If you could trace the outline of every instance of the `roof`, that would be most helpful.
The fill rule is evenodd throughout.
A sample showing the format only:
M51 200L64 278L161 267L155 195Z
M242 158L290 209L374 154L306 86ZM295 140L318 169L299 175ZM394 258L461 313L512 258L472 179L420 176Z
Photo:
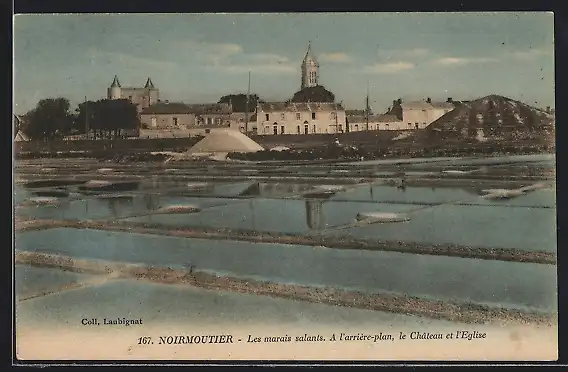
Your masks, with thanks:
M267 102L265 103L259 103L258 105L259 111L268 112L281 112L285 111L290 112L299 112L306 111L310 112L319 111L343 111L344 109L340 103L298 103L276 102Z
M147 109L142 110L141 114L193 114L197 115L214 114L231 114L230 104L187 104L179 102L168 103L166 102L160 102L145 108Z
M160 102L146 108L142 110L141 114L191 114L192 112L191 108L187 105L183 103L170 103Z
M425 101L416 101L412 102L404 102L400 105L404 108L409 109L422 109L424 110L436 108L443 109L453 109L454 105L450 103L444 102L433 102L429 103Z
M384 122L388 123L400 121L395 115L385 114L381 114L383 115L370 115L369 118L369 122L371 123ZM351 123L365 123L367 119L365 115L349 115L348 117L347 115L347 120Z
M115 74L114 79L111 85L111 88L116 87L121 87L121 86L117 77L117 74L116 76Z
M303 64L305 64L310 60L317 65L318 63L312 51L311 46L311 42L310 42L307 49L306 54L303 60Z
M147 81L144 87L147 88L154 88L154 86L153 82L152 82L150 77L148 77Z

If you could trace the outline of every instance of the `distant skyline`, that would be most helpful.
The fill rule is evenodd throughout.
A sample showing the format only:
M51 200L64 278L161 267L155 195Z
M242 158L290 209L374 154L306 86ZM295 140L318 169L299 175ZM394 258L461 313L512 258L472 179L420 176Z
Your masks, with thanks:
M251 74L251 92L268 101L288 100L300 87L300 66L310 40L313 51L320 64L320 83L335 94L337 101L343 101L347 108L364 109L367 82L370 88L370 100L373 111L383 112L399 97L407 101L431 98L435 100L472 99L491 94L499 94L539 107L554 106L554 25L552 13L520 13L373 13L219 14L148 14L16 15L14 24L14 111L20 115L33 108L40 99L60 96L68 98L74 107L87 96L91 101L104 98L115 74L123 86L142 86L150 76L163 100L197 103L216 102L222 95L246 93L249 70Z

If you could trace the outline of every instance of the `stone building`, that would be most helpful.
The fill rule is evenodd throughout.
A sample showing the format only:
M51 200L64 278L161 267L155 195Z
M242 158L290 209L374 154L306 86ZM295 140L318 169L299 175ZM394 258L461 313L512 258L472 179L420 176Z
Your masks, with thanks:
M319 64L316 59L312 51L310 42L305 56L302 63L301 68L301 89L310 87L314 87L318 85L319 77L318 75L319 71Z
M436 120L447 113L453 110L455 106L452 104L450 99L446 102L433 102L429 97L425 101L407 102L401 102L402 112L402 121L406 127L403 129L423 129Z
M403 130L408 129L404 124L404 122L400 120L394 115L386 114L380 115L369 115L368 121L366 115L351 115L347 116L348 126L349 132L355 132L369 130Z
M159 102L142 110L140 114L142 128L141 133L141 137L185 137L198 134L202 135L207 133L212 129L227 128L231 129L231 108L229 104L187 104L179 102Z
M137 107L138 113L152 105L159 102L159 89L155 88L151 78L147 78L146 84L142 87L122 87L116 75L111 85L107 90L107 99L128 99Z
M257 106L256 127L256 134L263 135L298 134L335 133L343 133L346 129L346 120L345 111L341 104L335 103L292 103L276 102L274 103L259 103Z

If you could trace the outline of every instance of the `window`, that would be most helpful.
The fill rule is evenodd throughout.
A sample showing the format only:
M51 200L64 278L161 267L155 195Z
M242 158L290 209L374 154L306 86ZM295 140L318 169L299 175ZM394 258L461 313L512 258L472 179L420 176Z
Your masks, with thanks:
M177 117L173 117L172 120L174 126L178 126L178 119Z
M281 126L281 132L279 133L284 134L285 134L285 127L283 126Z
M211 125L212 123L212 118L209 117L205 120L207 121L207 125Z
M424 128L425 126L426 128L426 123L425 122L422 123Z
M343 133L343 127L340 123L339 128L339 132L342 133Z
M266 118L266 122L267 121L271 120L269 118L269 114L265 114Z
M412 123L408 123L408 128L411 129L412 129Z
M241 122L244 122L244 120L245 119L241 118L240 117L239 122L243 123Z
M359 127L358 124L354 124L356 125L354 127L355 131L359 131Z
M301 114L300 113L296 113L296 120L301 120Z
M156 127L157 125L157 119L156 117L152 117L151 119L151 123L152 127Z
M331 120L335 120L336 118L336 113L334 112L333 111L330 115Z
M417 123L415 123L415 129L419 129L419 124Z
M316 118L316 113L314 112L312 112L312 120L315 120Z
M274 125L273 130L273 134L276 135L278 134L278 126L276 125Z
M387 124L389 123L385 124L385 130L389 130L389 124Z
M299 124L297 127L297 134L301 134L301 130Z
M306 123L304 126L304 134L308 134L309 127Z
M313 128L313 133L316 133L316 125L313 125L312 130Z
M240 129L241 132L245 132L245 130L244 126L241 126Z
M285 113L281 113L281 120L284 120L285 118Z

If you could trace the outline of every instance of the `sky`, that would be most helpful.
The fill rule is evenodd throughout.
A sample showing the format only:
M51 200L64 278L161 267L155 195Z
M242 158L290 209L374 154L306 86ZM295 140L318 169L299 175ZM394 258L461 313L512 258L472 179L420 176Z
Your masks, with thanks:
M320 65L319 83L335 94L337 100L352 109L364 108L368 84L370 105L374 112L385 112L394 99L401 98L405 101L422 100L473 99L497 93L539 107L554 106L554 22L552 13L508 13L332 13L252 14L62 14L16 15L14 19L14 109L17 114L26 113L42 98L67 97L74 106L86 97L90 100L104 99L115 74L123 86L143 86L147 78L151 77L163 100L192 103L217 102L222 95L247 92L249 70L251 75L251 92L268 101L288 100L301 87L300 66L309 42Z

